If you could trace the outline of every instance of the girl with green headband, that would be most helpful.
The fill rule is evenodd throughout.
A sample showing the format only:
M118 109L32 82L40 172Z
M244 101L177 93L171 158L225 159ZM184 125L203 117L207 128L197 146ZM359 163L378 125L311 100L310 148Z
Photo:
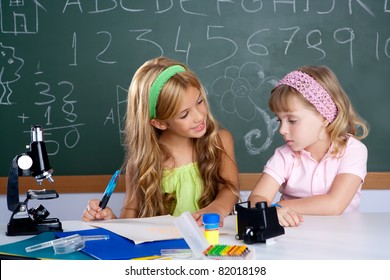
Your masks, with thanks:
M129 89L125 133L126 156L123 167L126 175L126 194L120 218L146 217L170 214L176 217L187 211L193 214L194 219L200 224L202 213L218 213L222 219L231 213L238 200L238 170L235 160L233 138L227 130L221 129L209 110L205 92L198 78L187 66L168 58L160 57L146 62L135 73ZM117 218L110 207L99 209L99 200L90 200L83 216L84 221Z

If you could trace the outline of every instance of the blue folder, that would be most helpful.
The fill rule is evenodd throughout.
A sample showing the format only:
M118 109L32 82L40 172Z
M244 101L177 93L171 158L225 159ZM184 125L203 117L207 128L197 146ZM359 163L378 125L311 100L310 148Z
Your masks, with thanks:
M161 249L189 249L188 245L183 238L179 239L161 240L162 241L147 242L137 245L131 240L103 228L98 228L94 229L68 232L56 232L57 237L63 237L75 234L86 235L109 235L109 240L87 241L85 243L85 248L81 250L84 253L97 259L104 260L127 260L135 258L151 256L156 255L160 255Z

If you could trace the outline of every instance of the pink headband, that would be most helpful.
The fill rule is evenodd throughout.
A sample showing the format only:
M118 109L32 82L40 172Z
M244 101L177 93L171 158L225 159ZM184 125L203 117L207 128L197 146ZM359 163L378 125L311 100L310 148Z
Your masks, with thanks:
M333 101L329 93L313 78L309 75L303 72L299 71L293 71L280 80L277 86L282 84L290 86L294 88L302 94L310 103L314 105L318 112L329 121L329 123L333 122L337 115L337 106Z

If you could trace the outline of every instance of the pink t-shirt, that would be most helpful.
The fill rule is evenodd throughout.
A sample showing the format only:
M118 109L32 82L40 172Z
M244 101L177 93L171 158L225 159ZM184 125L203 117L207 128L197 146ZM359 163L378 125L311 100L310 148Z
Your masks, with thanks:
M288 145L284 145L276 149L274 155L269 159L263 171L271 176L281 185L280 190L282 195L281 199L288 199L309 197L315 195L326 194L329 190L336 175L343 173L348 173L358 175L362 180L362 184L367 173L367 158L368 154L366 146L361 142L353 137L349 137L345 150L340 157L332 157L329 152L324 157L319 163L311 157L310 153L304 150L300 152L300 156L293 152ZM344 213L353 211L358 209L360 204L361 184L357 192L349 205L345 210Z

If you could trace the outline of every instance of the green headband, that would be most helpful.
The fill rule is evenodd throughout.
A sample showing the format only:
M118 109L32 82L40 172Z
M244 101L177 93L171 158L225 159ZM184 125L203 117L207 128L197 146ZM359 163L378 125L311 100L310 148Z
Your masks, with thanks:
M176 74L181 72L185 72L186 71L184 67L180 65L174 65L167 68L159 74L153 83L150 89L149 103L150 119L152 119L156 117L156 106L158 97L160 92L162 88L169 79Z

